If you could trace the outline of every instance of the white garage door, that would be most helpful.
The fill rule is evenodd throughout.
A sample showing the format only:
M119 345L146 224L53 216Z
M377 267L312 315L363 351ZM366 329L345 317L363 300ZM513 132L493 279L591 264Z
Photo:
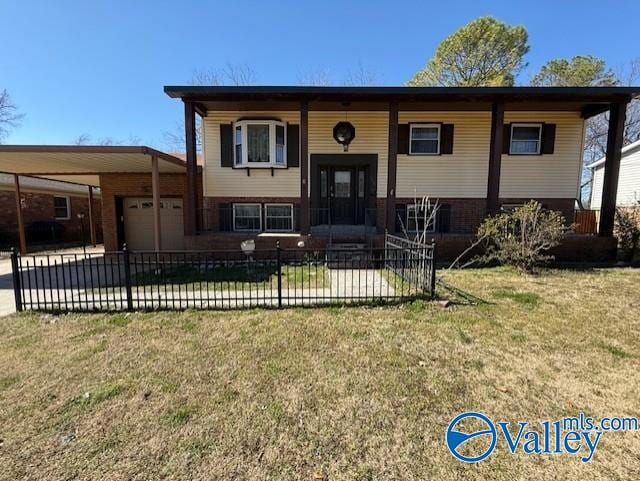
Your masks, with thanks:
M151 198L124 198L124 215L125 237L128 248L132 250L154 250L153 202ZM163 250L182 250L184 246L183 207L182 199L161 198L161 241Z

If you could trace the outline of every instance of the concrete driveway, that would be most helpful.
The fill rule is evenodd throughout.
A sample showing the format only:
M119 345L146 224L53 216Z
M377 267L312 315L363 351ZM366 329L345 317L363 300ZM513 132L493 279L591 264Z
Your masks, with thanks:
M10 258L0 259L0 317L10 314L15 312L15 304L13 288L12 271ZM67 249L43 252L39 252L38 254L56 253L57 254L81 254L84 249L75 247ZM100 253L104 252L103 246L98 246L96 247L87 247L87 253Z

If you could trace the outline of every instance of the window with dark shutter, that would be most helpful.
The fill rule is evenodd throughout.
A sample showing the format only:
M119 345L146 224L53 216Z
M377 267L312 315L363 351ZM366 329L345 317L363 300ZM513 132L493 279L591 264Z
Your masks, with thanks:
M220 124L220 144L221 166L224 167L233 167L234 155L234 146L233 131L232 124Z
M509 154L510 152L511 138L511 124L504 124L503 129L503 144L502 153L505 154Z
M549 155L554 153L554 148L556 133L556 124L543 124L542 131L542 146L541 153Z
M300 163L299 146L299 125L291 124L287 124L287 163L288 167L299 167Z
M410 129L409 124L398 124L398 130L397 153L400 154L409 154L409 135Z
M446 155L453 154L454 134L454 124L443 124L441 128L441 154Z

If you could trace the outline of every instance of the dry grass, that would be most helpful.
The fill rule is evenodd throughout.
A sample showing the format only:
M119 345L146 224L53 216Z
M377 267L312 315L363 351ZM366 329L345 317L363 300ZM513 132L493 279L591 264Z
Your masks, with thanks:
M576 457L510 455L501 443L490 458L475 466L455 461L444 446L444 429L453 416L466 409L480 410L496 420L553 419L583 410L592 416L617 415L640 416L640 270L551 271L537 277L523 278L506 269L450 273L447 281L489 302L479 306L458 306L444 311L420 301L403 307L306 309L275 311L157 313L122 315L20 315L2 319L0 326L0 479L345 479L637 479L640 475L640 433L605 433L593 460L584 466Z

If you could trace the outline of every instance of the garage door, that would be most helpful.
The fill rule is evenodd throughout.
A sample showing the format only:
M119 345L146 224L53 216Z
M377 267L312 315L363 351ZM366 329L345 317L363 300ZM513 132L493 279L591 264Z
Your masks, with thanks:
M128 248L132 250L154 250L153 203L152 198L124 198L124 215L125 237ZM182 199L161 198L161 241L163 250L182 250L184 246L183 210Z

